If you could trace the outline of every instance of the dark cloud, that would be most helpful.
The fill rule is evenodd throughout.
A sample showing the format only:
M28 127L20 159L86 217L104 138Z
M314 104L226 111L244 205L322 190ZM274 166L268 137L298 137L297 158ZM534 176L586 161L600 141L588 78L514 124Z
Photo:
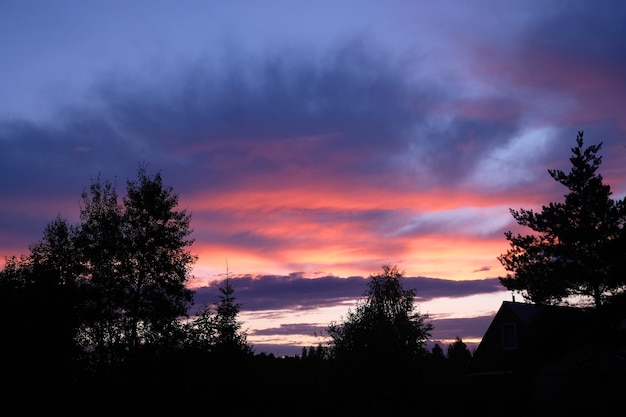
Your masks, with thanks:
M455 318L441 319L435 318L431 320L434 328L432 334L432 338L436 340L454 340L457 336L463 339L482 339L495 314L495 310L494 313L490 315L466 318Z
M269 328L254 330L249 333L250 336L282 335L303 335L307 336L318 335L322 336L325 333L326 327L319 324L301 323L296 324L281 324L280 327L274 328Z
M277 357L284 356L292 356L301 355L303 346L304 347L308 348L309 346L296 345L292 344L277 344L261 343L257 343L253 345L253 350L255 354L259 354L264 353L268 355L273 355Z
M296 274L291 276L244 276L230 279L235 291L234 295L242 305L242 311L277 310L309 310L350 302L363 297L367 290L367 279L362 277L353 277L343 278L332 276L316 278L304 278ZM487 294L502 291L503 287L497 278L480 280L456 281L432 278L416 277L406 277L403 282L404 288L416 290L418 303L441 297L455 298L478 294ZM207 286L195 289L195 303L193 311L204 305L211 304L219 300L219 288L224 281L213 281Z
M22 197L35 194L41 197L63 197L79 189L78 198L83 185L89 185L89 178L98 174L98 168L104 168L105 164L112 173L126 154L122 152L123 144L115 141L116 137L107 125L96 119L77 118L68 121L66 126L59 127L24 121L0 121L0 142L3 152L0 153L0 168L4 178L13 178L2 185L3 189L14 197Z
M498 278L493 278L477 280L469 280L457 281L433 278L407 278L405 284L405 288L415 288L417 292L417 301L426 301L434 298L443 297L455 298L478 294L485 294L494 293L504 290Z
M626 104L626 81L623 75L626 71L626 24L626 6L624 2L610 0L601 4L583 1L557 2L529 22L517 43L508 50L494 56L494 60L506 61L507 72L504 76L508 78L519 88L517 92L527 97L526 114L534 114L530 103L537 103L533 107L542 113L536 115L538 120L558 126L564 130L555 142L553 157L548 162L563 160L562 156L573 142L577 131L582 130L594 136L593 142L605 141L610 143L622 139L626 131L621 110Z
M365 279L360 277L340 278L330 276L311 279L294 276L244 276L230 279L238 301L243 305L242 310L250 311L265 310L300 309L313 309L332 305L360 297L365 291ZM212 303L219 300L219 287L223 285L223 281L214 281L208 286L195 289L195 304L199 306Z
M517 131L515 116L506 120L454 117L453 122L442 129L429 127L428 120L449 96L434 85L407 80L403 71L394 66L394 58L360 41L354 41L323 56L310 58L305 51L272 56L252 62L226 57L221 67L206 58L192 67L179 68L176 75L164 75L155 82L124 74L112 75L101 80L88 95L89 105L69 103L58 110L54 125L43 122L3 122L0 139L9 152L4 154L2 171L17 177L15 183L27 186L30 191L40 189L34 180L47 169L46 176L59 190L67 178L78 185L102 170L107 177L118 176L125 179L140 162L149 161L155 169L165 169L182 192L192 189L229 189L246 186L273 187L279 177L286 183L315 179L342 180L370 186L399 187L407 184L397 180L415 165L429 168L441 184L456 181L495 143ZM36 172L23 172L23 166L36 166ZM444 172L438 169L442 164L450 168Z
M224 67L216 69L206 60L194 68L181 71L182 76L162 80L163 87L150 85L140 88L132 80L112 78L102 83L97 90L103 112L114 121L121 134L142 140L146 144L157 148L157 156L163 164L184 164L188 169L200 170L204 175L198 179L213 187L228 187L241 184L251 174L260 181L266 175L285 175L286 169L295 167L334 177L359 174L371 175L373 165L388 171L394 169L394 164L379 157L397 153L406 147L406 132L426 115L415 111L415 102L421 108L427 108L433 97L405 81L386 59L357 44L352 44L316 61L304 53L273 56L259 62L247 62L243 69L239 60L226 58Z
M626 17L626 4L619 0L609 0L600 4L578 0L568 2L567 7L560 7L549 10L530 25L527 35L527 47L533 46L543 52L556 54L555 58L571 68L574 73L579 69L590 69L614 68L613 74L617 76L624 73L618 69L626 67L626 57L623 52L626 48L626 27L623 22ZM549 68L536 68L538 75L542 73L553 75ZM556 62L545 56L546 60L537 64L548 64ZM555 77L550 86L561 85ZM567 82L568 76L562 76L560 82Z
M516 112L502 119L493 113L487 114L475 114L469 115L455 114L455 106L451 104L452 119L441 127L427 130L419 139L419 146L418 161L427 164L432 172L437 172L436 176L431 179L442 185L457 184L465 179L467 175L475 170L480 162L489 157L496 148L504 145L518 134L522 128L519 119L523 113ZM474 106L482 106L482 98L465 105ZM445 166L445 170L440 169Z

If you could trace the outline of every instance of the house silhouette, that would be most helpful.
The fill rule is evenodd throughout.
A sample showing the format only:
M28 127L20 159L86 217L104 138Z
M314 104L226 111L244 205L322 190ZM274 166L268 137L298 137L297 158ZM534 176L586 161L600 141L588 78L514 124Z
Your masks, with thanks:
M626 347L623 342L624 329L614 329L615 321L594 309L504 301L494 317L465 371L465 375L478 390L487 390L502 398L501 404L516 404L524 409L516 415L548 416L579 415L611 410L614 405L623 402L621 397L626 390Z
M504 301L497 312L475 352L466 370L466 376L499 376L527 377L534 371L557 357L572 347L584 342L590 318L587 311L579 308Z

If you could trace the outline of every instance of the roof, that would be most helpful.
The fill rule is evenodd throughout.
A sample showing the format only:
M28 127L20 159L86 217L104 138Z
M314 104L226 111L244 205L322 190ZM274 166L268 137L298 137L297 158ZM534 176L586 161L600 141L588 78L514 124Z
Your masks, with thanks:
M467 369L467 375L484 375L526 373L531 372L547 362L552 360L585 340L590 327L585 324L588 317L585 310L579 308L504 301L496 314L477 348ZM505 348L503 344L503 324L515 324L515 348Z

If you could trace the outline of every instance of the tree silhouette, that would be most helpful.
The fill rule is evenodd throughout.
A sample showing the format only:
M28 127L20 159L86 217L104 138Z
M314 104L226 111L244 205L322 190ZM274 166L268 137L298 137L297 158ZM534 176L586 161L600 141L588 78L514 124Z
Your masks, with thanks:
M124 246L123 213L114 185L109 181L98 178L92 180L89 190L82 193L82 203L80 207L80 219L74 244L76 248L74 262L80 266L78 270L81 277L81 287L84 298L81 308L83 314L78 341L83 350L91 351L101 366L105 366L110 362L122 359L116 357L126 352L124 332L126 295L124 276L121 269L122 259L126 255Z
M576 140L577 146L572 148L571 171L567 174L559 170L548 170L550 176L570 190L562 203L550 203L537 213L532 210L509 210L519 225L530 228L535 234L524 235L520 234L515 235L510 231L504 233L512 248L497 258L509 273L499 281L509 290L520 291L525 298L537 303L558 303L571 296L591 297L596 306L600 306L606 297L623 290L626 284L624 269L625 248L624 225L626 218L626 200L612 200L610 186L603 183L603 177L597 172L603 158L597 155L603 143L583 148L583 132L579 132Z
M384 265L382 274L370 275L365 300L359 300L355 309L349 311L345 320L340 323L332 322L326 330L331 339L330 353L333 358L344 360L357 360L370 361L384 358L389 359L407 360L422 355L425 351L424 345L432 329L432 324L426 321L428 315L422 315L415 311L415 290L403 288L403 275L396 266Z
M217 332L212 310L210 305L205 305L196 313L196 317L185 325L186 342L189 347L204 352L210 352L214 347L217 335Z
M79 224L71 227L65 220L58 218L45 228L43 240L30 246L30 255L14 261L2 273L2 281L13 286L20 299L25 299L27 293L33 297L37 306L47 306L49 310L43 318L54 318L54 336L66 335L64 339L95 358L103 367L112 361L121 361L128 353L147 346L164 346L172 340L181 338L179 317L186 316L193 292L186 287L191 265L197 258L189 253L190 215L184 210L177 210L178 197L171 188L163 185L160 173L150 177L142 166L135 181L128 181L127 195L120 205L114 185L110 181L93 180L89 190L82 193ZM67 326L62 332L58 327L62 324ZM56 313L65 315L59 318Z
M432 356L434 360L439 361L445 359L445 355L442 347L437 343L436 343L431 350Z
M9 404L13 402L23 411L27 399L20 396L26 393L32 397L48 395L59 401L66 393L64 388L72 379L72 364L78 353L74 346L79 322L77 285L71 259L73 248L71 242L74 231L65 220L59 217L47 225L40 242L30 245L30 255L7 258L5 267L0 273L0 325L2 340L0 347L0 373L7 397L3 401L3 410L10 410Z
M219 288L220 293L219 300L215 304L215 310L214 325L216 333L214 351L219 354L234 355L247 355L252 352L252 348L247 342L247 334L241 329L242 323L237 319L241 308L241 304L236 302L234 295L234 289L228 274L223 283Z
M438 377L448 377L448 367L449 361L445 354L443 349L439 343L436 343L432 348L430 354L428 358L432 369L431 374L437 374Z
M30 246L30 268L29 272L32 290L30 302L38 313L38 320L40 327L39 337L47 341L47 353L52 355L52 362L57 361L66 363L73 358L75 353L75 341L81 317L79 307L80 303L78 273L80 268L73 260L73 255L76 249L73 241L76 233L75 228L71 227L65 219L58 217L45 227L42 240Z
M192 244L190 223L191 215L185 210L177 210L178 202L178 195L174 194L172 188L164 185L160 173L148 177L144 166L138 170L138 178L134 181L127 181L127 194L124 198L123 228L125 256L121 259L122 275L124 279L126 295L125 305L127 332L130 349L135 349L142 343L167 341L177 331L180 316L186 316L188 307L192 301L193 292L185 286L191 274L191 267L198 258L190 253L189 248Z
M452 369L458 372L462 372L469 363L471 359L472 355L467 346L459 336L457 336L454 343L449 345L447 351L447 357Z

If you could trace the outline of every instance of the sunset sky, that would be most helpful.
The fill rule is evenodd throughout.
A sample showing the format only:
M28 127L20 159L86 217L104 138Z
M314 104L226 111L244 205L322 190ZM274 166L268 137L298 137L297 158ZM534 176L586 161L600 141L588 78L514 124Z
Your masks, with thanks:
M44 226L58 215L77 223L81 194L97 176L116 182L118 194L124 194L126 179L135 179L139 164L148 163L148 174L159 172L192 216L193 252L199 256L190 285L196 290L196 307L217 300L216 284L228 271L243 307L241 317L256 351L289 355L321 340L319 335L331 321L340 320L366 289L366 277L393 263L406 273L405 287L416 288L418 310L429 315L434 325L433 340L446 347L458 336L471 344L478 343L500 303L513 297L496 279L507 274L496 258L509 248L504 232L518 229L508 209L535 209L561 198L568 191L549 176L547 169L570 170L569 159L578 131L584 131L585 145L603 144L601 173L617 199L626 195L626 3L622 1L246 1L8 1L0 1L0 258L27 253L29 245L41 239Z

